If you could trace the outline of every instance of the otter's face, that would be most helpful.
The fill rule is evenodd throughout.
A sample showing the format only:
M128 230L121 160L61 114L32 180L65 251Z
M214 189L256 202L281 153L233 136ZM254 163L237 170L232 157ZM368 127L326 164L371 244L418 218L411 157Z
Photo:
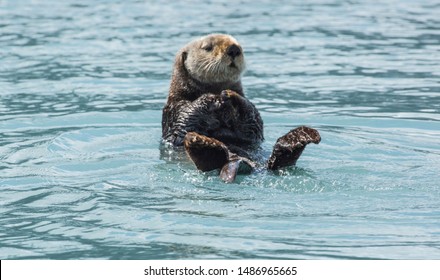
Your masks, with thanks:
M184 64L190 75L201 82L208 83L234 83L239 81L244 70L245 66L243 51L239 43L231 36L223 34L211 34L193 42L185 47L183 53L186 57Z

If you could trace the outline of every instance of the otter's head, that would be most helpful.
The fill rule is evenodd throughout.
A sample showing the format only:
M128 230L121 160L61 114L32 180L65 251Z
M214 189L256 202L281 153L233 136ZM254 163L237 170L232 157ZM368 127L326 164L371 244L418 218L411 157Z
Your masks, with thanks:
M239 81L245 68L245 64L243 51L239 43L232 36L224 34L211 34L192 42L185 46L178 55L183 66L190 76L203 83L234 83Z

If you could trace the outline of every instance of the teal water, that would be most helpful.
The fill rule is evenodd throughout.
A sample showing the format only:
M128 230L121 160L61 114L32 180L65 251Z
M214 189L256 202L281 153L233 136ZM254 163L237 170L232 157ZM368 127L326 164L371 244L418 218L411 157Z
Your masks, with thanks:
M436 0L416 1L212 1L208 3L163 1L29 1L0 1L0 259L228 259L232 258L347 259L440 259L440 4ZM289 168L277 174L265 172L239 177L235 184L223 184L215 174L202 174L180 154L160 149L161 111L166 98L174 55L187 41L212 32L231 33L244 46L248 69L243 79L246 94L259 109L265 122L264 150L268 154L277 138L292 128L304 124L318 128L323 139L320 144L307 147L296 168Z

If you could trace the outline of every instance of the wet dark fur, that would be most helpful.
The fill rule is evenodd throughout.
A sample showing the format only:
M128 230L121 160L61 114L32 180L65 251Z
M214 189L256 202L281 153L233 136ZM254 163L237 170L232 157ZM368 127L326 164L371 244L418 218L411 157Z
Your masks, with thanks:
M233 83L216 83L206 84L196 80L190 76L185 67L186 52L183 50L177 55L175 63L167 102L163 110L162 121L162 136L165 141L177 146L182 145L185 135L189 132L196 132L219 140L232 147L237 146L258 146L263 140L263 122L255 106L248 100L244 96L243 90L240 81ZM223 93L221 92L228 89L236 93Z

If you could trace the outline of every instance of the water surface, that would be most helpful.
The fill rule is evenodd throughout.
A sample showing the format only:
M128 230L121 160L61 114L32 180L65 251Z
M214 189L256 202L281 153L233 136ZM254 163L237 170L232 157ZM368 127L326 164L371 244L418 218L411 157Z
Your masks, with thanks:
M205 259L256 258L323 259L440 259L440 254L440 66L440 6L437 1L260 1L211 1L206 3L157 1L3 1L0 6L0 258L5 259ZM294 127L305 124L317 128L323 139L320 144L307 147L297 166L276 174L265 172L239 177L235 184L224 184L214 173L202 174L181 155L160 148L161 110L165 102L175 52L188 41L211 32L231 33L244 46L248 69L242 80L247 96L259 108L265 123L264 149L268 155L275 140Z

